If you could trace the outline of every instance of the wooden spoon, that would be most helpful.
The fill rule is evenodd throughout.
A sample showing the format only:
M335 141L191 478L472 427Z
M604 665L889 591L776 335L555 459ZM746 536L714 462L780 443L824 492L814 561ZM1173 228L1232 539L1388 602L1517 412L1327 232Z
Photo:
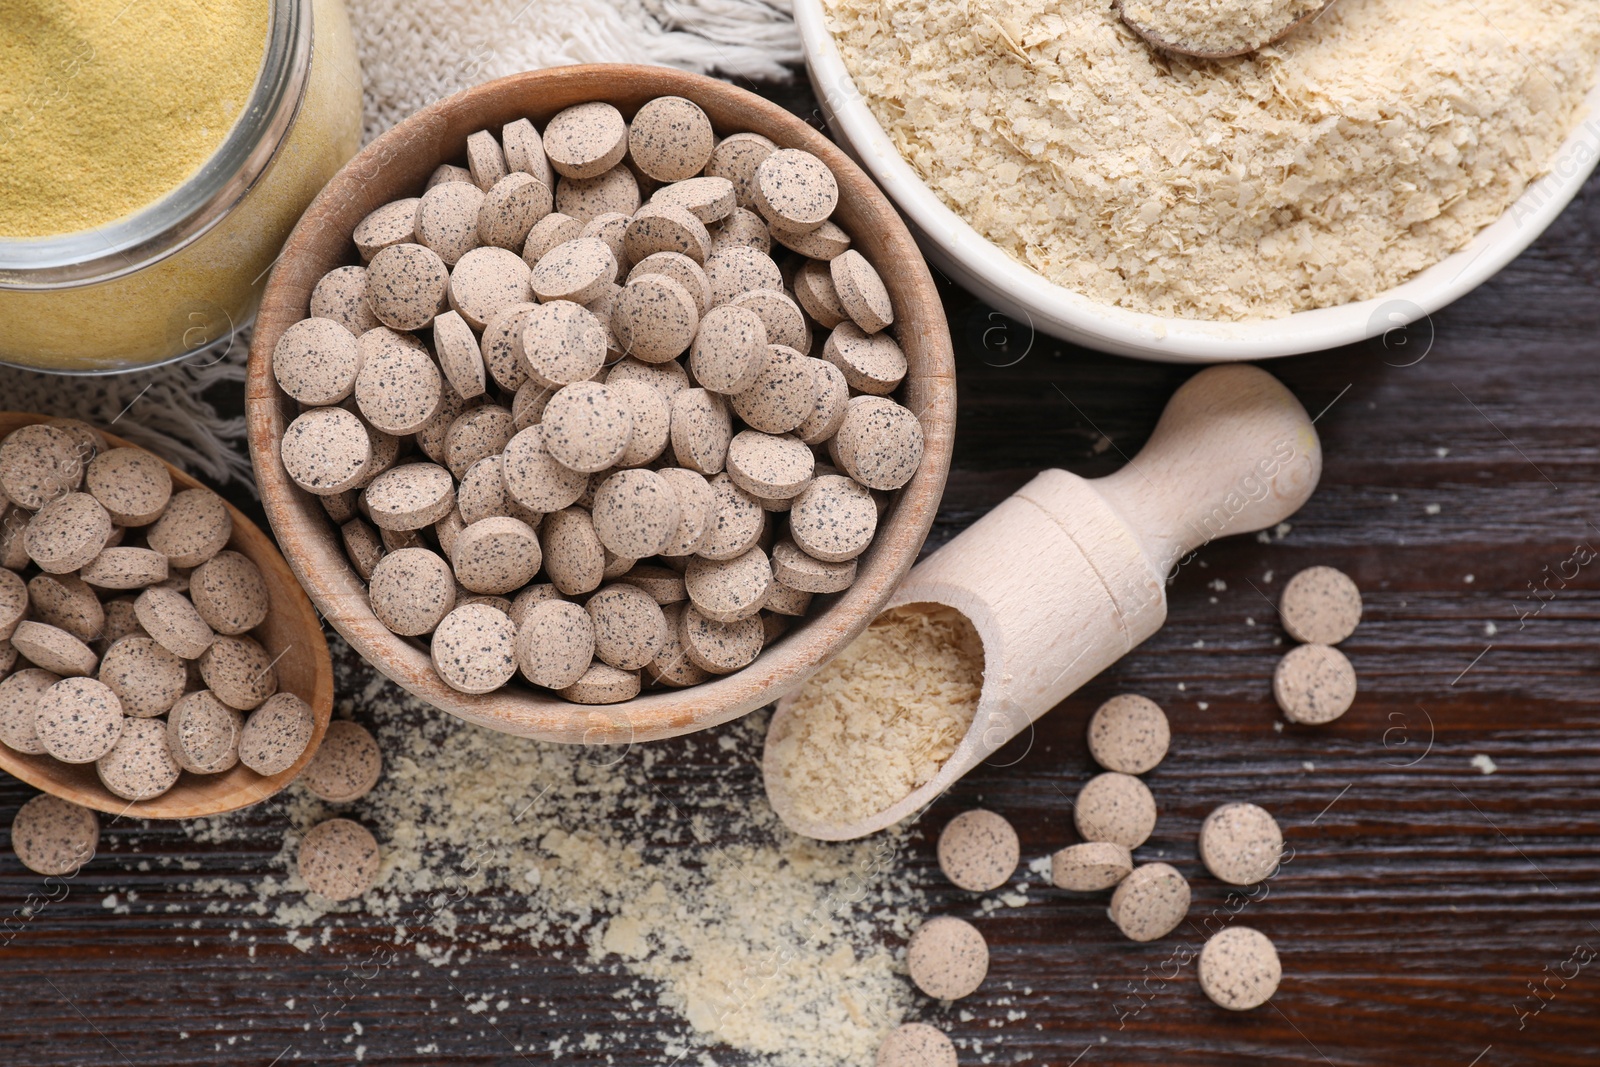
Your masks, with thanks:
M1252 5L1234 0L1222 0L1218 5L1223 9L1200 14L1215 16L1215 20L1199 25L1185 26L1177 10L1197 5L1185 0L1114 0L1114 6L1125 23L1151 45L1168 52L1203 59L1220 59L1249 54L1285 38L1332 7L1338 0L1275 0L1265 22L1250 22L1243 9Z
M0 743L0 770L59 798L109 814L158 819L195 818L230 811L260 802L276 794L296 777L318 748L331 716L333 685L331 658L319 617L275 544L241 512L227 504L234 530L227 547L246 556L259 567L268 590L271 609L265 621L252 634L279 657L275 662L280 691L291 692L305 700L315 713L315 728L309 745L293 767L267 778L241 765L214 775L183 774L169 791L150 800L131 802L115 796L100 782L93 764L70 765L44 755L24 755ZM49 421L46 416L0 411L0 438L25 425ZM178 490L203 487L196 479L167 463L168 470ZM139 447L106 431L99 431L111 448Z
M797 693L781 699L770 724L763 769L769 801L786 824L801 834L829 841L862 837L911 816L1094 676L1154 633L1167 618L1166 579L1179 562L1215 537L1255 532L1284 520L1308 499L1321 474L1320 440L1302 406L1282 384L1258 367L1238 364L1209 368L1192 377L1171 399L1148 443L1125 468L1093 482L1061 470L1045 471L911 571L885 608L936 603L959 611L972 622L984 646L984 679L973 723L956 750L929 782L870 818L848 823L809 823L797 815L774 761L772 737L792 710Z

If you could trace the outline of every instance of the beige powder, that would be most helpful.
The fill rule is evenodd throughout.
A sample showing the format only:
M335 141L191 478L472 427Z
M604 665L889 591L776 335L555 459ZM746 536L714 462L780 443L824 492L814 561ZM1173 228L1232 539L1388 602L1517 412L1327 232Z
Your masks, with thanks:
M272 803L291 829L273 874L251 882L205 880L187 888L216 896L214 910L265 915L301 951L328 955L335 970L341 959L329 936L350 906L393 922L398 962L354 991L364 997L404 978L420 961L444 967L521 940L576 963L581 971L630 975L638 980L623 995L630 1022L604 1038L636 1049L646 1033L662 1041L660 1062L708 1063L699 1050L730 1045L773 1067L823 1067L871 1063L877 1045L911 1010L914 994L898 958L927 907L902 858L906 838L893 832L847 845L825 845L786 832L767 805L754 773L767 718L759 714L671 744L618 749L547 745L470 726L408 698L345 652L337 652L339 691L378 738L385 757L384 777L374 791L357 804L329 808L297 784ZM371 827L383 848L381 881L362 900L330 914L310 901L292 862L300 834L335 813ZM191 834L209 841L237 841L262 814L186 822ZM335 979L328 988L306 990L307 1011L339 1011L344 994ZM560 1011L562 999L554 994L539 1005L498 1009L504 1017ZM495 1025L497 1009L468 1008L463 1021ZM355 970L368 966L359 956L344 962Z
M1147 36L1185 52L1213 55L1231 55L1260 48L1301 19L1326 6L1328 0L1122 0L1120 6L1124 19Z
M881 812L933 778L964 737L973 721L983 680L982 644L969 620L951 609L921 605L888 611L801 689L769 738L768 771L802 821L853 823Z
M1101 0L824 0L829 23L856 84L900 151L942 200L986 237L1052 281L1106 304L1165 315L1222 319L1265 318L1375 296L1460 248L1550 166L1600 63L1600 25L1592 0L1550 0L1534 10L1518 0L1345 0L1285 41L1253 56L1213 62L1172 58L1148 46Z

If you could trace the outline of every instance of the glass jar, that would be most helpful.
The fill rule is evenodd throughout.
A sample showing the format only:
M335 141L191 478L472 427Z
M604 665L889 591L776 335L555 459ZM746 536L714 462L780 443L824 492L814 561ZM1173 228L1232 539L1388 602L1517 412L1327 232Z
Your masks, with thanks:
M94 374L145 368L185 358L217 359L254 317L267 274L293 225L330 177L359 148L362 118L360 69L343 0L269 0L270 14L264 58L249 101L214 154L176 189L139 211L93 230L34 239L0 239L0 363L63 374Z

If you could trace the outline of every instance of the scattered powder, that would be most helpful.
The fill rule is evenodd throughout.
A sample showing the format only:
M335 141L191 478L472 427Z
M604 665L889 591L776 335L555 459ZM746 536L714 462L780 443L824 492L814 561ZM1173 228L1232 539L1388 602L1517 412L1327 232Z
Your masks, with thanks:
M969 620L949 608L921 605L887 611L801 690L769 740L768 764L798 817L806 823L860 821L884 810L933 778L964 737L975 715L983 677L983 646Z
M844 846L809 841L785 830L763 800L757 762L767 717L756 714L688 741L751 754L731 767L664 759L656 745L622 749L547 745L470 726L412 701L340 650L338 692L355 695L338 712L358 711L386 753L384 779L360 804L331 809L296 785L280 800L292 829L274 865L283 872L250 882L206 880L185 888L218 896L217 909L266 915L302 951L318 952L342 909L309 899L292 862L299 835L330 814L346 814L372 829L385 849L381 882L352 907L394 922L397 947L439 967L519 939L547 947L587 972L627 973L643 980L629 995L657 1000L661 1009L650 1017L673 1056L722 1043L752 1054L771 1067L822 1067L871 1062L878 1043L910 1010L915 995L904 975L903 946L927 909L902 860L907 838L896 830ZM224 817L184 824L200 840L237 840L245 821ZM630 1044L643 1031L627 1027Z
M1591 0L1550 0L1533 9L1519 0L1345 0L1283 42L1255 55L1214 62L1173 58L1146 45L1104 0L825 0L829 26L858 87L899 150L942 200L992 242L1051 280L1099 302L1162 315L1216 319L1270 318L1376 295L1459 249L1550 167L1555 150L1575 121L1600 59L1600 26Z
M1143 35L1187 53L1220 56L1235 55L1262 47L1298 21L1326 6L1329 0L1122 0L1121 9L1125 20L1143 31Z
M126 0L0 0L0 70L7 72L0 82L0 237L40 237L92 228L133 212L173 190L215 152L250 97L262 61L270 5L259 0L169 0L135 7Z

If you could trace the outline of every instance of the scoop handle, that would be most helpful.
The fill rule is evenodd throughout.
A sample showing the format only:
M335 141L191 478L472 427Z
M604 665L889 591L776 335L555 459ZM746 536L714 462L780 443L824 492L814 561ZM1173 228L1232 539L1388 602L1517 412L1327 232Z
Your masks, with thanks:
M1208 368L1188 380L1171 398L1146 446L1120 471L1091 483L1139 539L1144 555L1158 574L1167 575L1182 559L1215 538L1258 531L1281 522L1307 502L1321 475L1322 449L1311 419L1294 395L1273 376L1251 365L1231 364Z

